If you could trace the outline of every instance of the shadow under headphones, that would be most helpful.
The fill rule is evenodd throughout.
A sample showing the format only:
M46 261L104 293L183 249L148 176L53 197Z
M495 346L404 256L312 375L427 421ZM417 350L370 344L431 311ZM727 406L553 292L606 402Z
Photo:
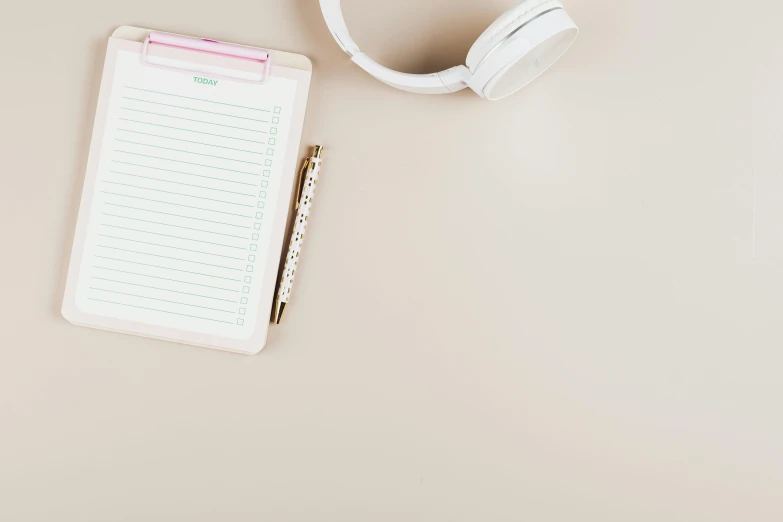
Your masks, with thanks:
M321 9L327 25L338 44L351 58L353 62L377 79L395 88L412 92L430 94L451 93L469 87L483 98L491 100L501 99L519 90L548 69L570 46L577 36L578 28L566 12L561 2L556 0L523 0L500 17L478 38L469 51L465 64L436 73L428 74L410 74L394 71L379 64L360 51L357 45L350 36L344 18L339 0L320 0Z

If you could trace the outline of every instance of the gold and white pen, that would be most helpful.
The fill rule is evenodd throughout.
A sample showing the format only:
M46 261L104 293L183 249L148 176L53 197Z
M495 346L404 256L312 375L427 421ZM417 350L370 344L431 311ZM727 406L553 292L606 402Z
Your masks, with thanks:
M276 324L280 323L285 308L290 299L290 295L301 250L317 182L319 176L322 160L323 147L317 144L313 149L313 155L306 159L301 172L296 207L296 214L285 264L281 277L275 306L274 319Z

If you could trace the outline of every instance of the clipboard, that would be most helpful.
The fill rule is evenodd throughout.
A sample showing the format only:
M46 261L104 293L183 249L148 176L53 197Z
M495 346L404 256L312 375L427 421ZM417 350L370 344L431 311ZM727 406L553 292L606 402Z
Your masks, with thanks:
M258 353L266 343L280 259L297 169L298 155L312 70L311 61L303 55L151 31L140 27L124 26L115 29L109 41L62 310L63 318L77 325L246 354Z

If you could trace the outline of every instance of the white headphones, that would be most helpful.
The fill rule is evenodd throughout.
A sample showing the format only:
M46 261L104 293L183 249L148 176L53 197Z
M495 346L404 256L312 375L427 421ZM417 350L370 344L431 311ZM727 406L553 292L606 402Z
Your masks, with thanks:
M578 28L566 12L559 0L523 0L496 20L478 39L471 48L466 60L467 66L458 66L438 73L428 74L407 74L391 70L377 63L361 52L350 36L344 18L339 0L320 0L321 8L328 27L339 45L355 63L375 78L395 88L418 93L435 94L455 92L470 87L483 98L494 100L503 98L519 90L537 77L553 64L572 44L578 32Z

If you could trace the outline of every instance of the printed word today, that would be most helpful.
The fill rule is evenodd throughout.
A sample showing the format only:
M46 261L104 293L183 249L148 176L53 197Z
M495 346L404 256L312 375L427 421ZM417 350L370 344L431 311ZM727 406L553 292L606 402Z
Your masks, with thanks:
M218 80L214 80L205 78L197 77L193 77L195 83L217 86Z

